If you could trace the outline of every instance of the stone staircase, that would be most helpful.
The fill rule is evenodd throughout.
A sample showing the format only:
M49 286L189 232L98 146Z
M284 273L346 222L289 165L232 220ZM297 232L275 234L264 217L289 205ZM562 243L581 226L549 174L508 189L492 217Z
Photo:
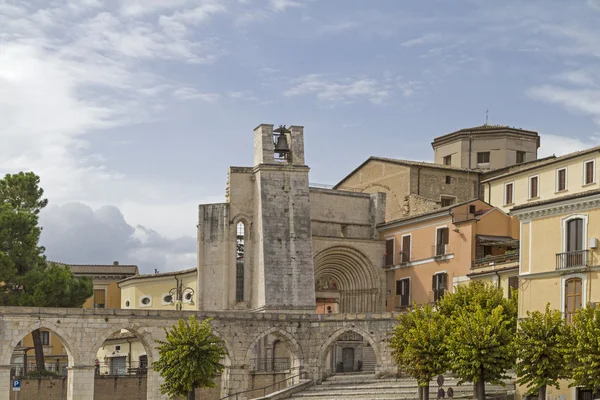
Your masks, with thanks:
M418 399L418 386L415 380L410 378L394 378L376 379L375 375L363 373L348 373L344 374L338 374L330 377L319 385L314 385L302 392L293 395L290 399L299 400L343 400L347 399L376 400ZM447 392L448 387L454 390L454 399L473 399L473 387L470 383L458 386L455 378L446 378L442 388ZM503 398L514 393L515 389L514 381L507 381L506 387L490 385L486 385L486 395L492 397ZM436 399L438 387L436 382L432 381L430 385L430 399Z

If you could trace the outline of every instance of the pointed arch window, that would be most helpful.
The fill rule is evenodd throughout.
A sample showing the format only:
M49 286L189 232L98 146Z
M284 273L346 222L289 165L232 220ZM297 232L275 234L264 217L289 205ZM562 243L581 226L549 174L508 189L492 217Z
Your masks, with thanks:
M245 226L243 222L238 222L236 229L236 301L240 302L244 300L244 273L245 239Z

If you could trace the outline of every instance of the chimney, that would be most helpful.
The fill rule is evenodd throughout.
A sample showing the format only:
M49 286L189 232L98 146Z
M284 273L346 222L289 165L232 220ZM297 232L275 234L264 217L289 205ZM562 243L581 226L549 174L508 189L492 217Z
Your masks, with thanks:
M113 266L118 266L119 264L119 262L118 261L114 261L113 264Z

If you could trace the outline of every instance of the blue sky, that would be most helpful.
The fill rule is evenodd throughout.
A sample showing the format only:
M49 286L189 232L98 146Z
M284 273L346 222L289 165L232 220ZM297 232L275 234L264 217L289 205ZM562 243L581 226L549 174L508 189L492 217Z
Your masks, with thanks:
M0 0L0 173L32 170L40 175L51 205L42 214L43 240L49 258L72 263L138 263L143 271L184 269L195 266L195 228L198 203L224 201L227 166L252 164L252 129L260 123L305 125L307 158L313 182L334 184L370 155L423 160L432 160L431 140L436 136L485 122L485 111L489 108L489 122L535 130L541 134L540 156L565 153L600 143L600 0L489 1L213 0L82 0L22 1Z

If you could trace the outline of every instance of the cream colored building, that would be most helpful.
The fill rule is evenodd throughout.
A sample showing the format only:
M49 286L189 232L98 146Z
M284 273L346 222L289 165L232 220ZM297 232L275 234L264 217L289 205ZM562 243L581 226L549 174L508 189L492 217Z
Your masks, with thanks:
M600 147L594 147L589 149L572 153L559 157L553 157L496 175L488 178L484 176L481 182L483 189L483 200L500 208L507 212L513 207L551 199L557 197L585 192L594 189L600 188L597 175L597 163L600 153Z
M503 168L507 166L529 162L537 159L537 150L541 144L537 132L514 128L506 126L486 125L463 129L435 138L432 144L434 151L434 163L470 169L489 170Z
M519 317L525 317L527 312L537 310L543 312L547 303L554 309L560 310L569 323L576 310L589 304L600 302L600 264L599 260L600 216L600 190L593 189L560 197L555 197L514 207L511 213L521 220L521 238L519 300ZM583 398L578 388L568 388L568 382L561 382L561 389L551 388L547 392L552 398L579 399ZM580 170L582 161L587 160L595 151L577 158L580 162L573 161L573 168Z
M193 310L197 309L195 302L195 298L197 281L197 268L163 273L147 274L141 274L119 281L118 284L121 290L121 301L120 308L125 309L148 309L167 310L171 309Z

